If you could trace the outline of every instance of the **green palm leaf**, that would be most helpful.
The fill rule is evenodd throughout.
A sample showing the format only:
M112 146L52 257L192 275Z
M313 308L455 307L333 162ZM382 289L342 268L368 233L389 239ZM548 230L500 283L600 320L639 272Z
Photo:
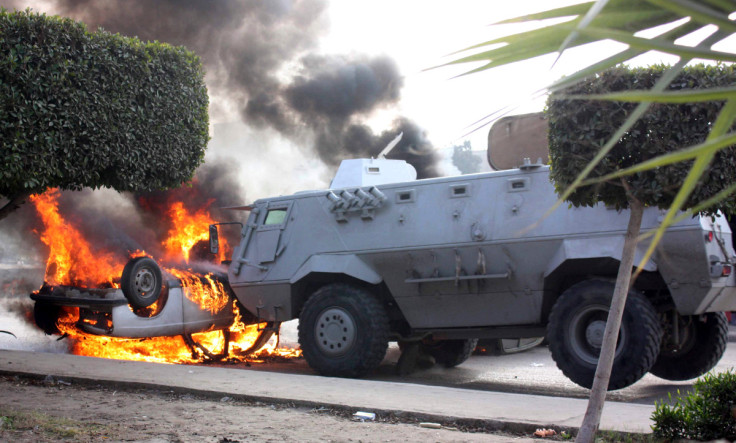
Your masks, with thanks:
M582 69L553 83L547 88L551 92L558 91L568 87L596 73L601 72L638 56L646 52L646 50L630 48L599 62ZM663 40L674 40L690 33L699 28L697 24L690 22L680 25L660 36L656 39Z
M736 25L728 21L728 15L736 9L736 5L725 0L711 0L702 4L687 0L654 0L643 2L636 0L601 0L592 2L544 11L502 21L498 24L517 23L571 17L569 21L488 41L466 49L471 50L490 45L506 44L501 47L457 59L447 64L456 64L484 61L489 62L469 72L476 72L554 52L567 47L566 42L572 42L570 47L594 41L611 39L630 45L628 49L605 60L584 67L550 86L549 90L559 90L585 78L651 50L658 50L679 56L681 61L665 74L650 91L623 91L615 95L592 97L598 99L634 101L641 103L610 139L567 191L563 193L555 208L579 186L583 184L592 170L644 113L651 102L677 103L686 100L726 100L734 95L732 88L707 89L695 91L665 92L666 88L684 66L694 57L720 61L736 61L736 55L709 49L712 45L730 36L736 29ZM706 24L717 24L722 28L695 48L674 44L675 40ZM681 158L709 157L712 146L722 147L720 134L701 146L665 159L654 159L644 168L660 162ZM674 22L686 17L692 20L657 37L648 39L634 36L636 32L660 25ZM578 26L596 4L603 5L590 20L590 26ZM576 33L580 35L576 38L570 38Z
M690 47L651 39L647 39L633 36L626 32L613 29L598 28L588 27L579 31L593 40L602 40L609 39L627 44L633 48L648 50L655 50L683 57L707 59L717 61L725 61L736 62L736 55L724 52Z
M688 16L693 20L705 25L712 24L717 26L722 30L736 32L736 24L732 22L728 19L728 15L722 12L711 8L701 3L685 0L646 0L646 1L663 9L668 10L684 17Z
M676 151L671 153L656 157L628 168L617 171L613 173L587 180L581 182L581 186L591 185L611 180L684 161L692 160L702 156L708 156L725 147L736 145L736 133L730 133L716 137L712 137L703 143Z

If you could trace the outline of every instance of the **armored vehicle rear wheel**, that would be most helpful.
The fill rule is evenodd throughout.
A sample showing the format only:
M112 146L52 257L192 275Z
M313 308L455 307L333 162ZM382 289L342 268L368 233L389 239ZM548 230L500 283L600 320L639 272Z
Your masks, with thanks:
M159 298L162 288L162 274L160 268L154 260L148 257L139 257L129 261L124 267L121 278L121 288L130 305L136 308L144 308L150 306Z
M678 339L673 339L674 330L672 321L666 323L665 334L659 356L650 372L658 377L675 381L692 379L704 374L715 366L724 354L728 339L728 327L725 313L708 313L702 316L678 316Z
M555 304L549 317L547 336L551 353L559 369L572 381L586 388L591 388L595 373L614 287L612 282L600 280L587 280L572 286L563 293ZM661 345L662 331L654 307L642 294L635 290L630 290L623 315L608 390L614 390L629 386L646 374L655 363Z
M361 377L377 367L384 357L388 346L389 324L386 312L380 301L366 289L347 284L330 284L319 289L307 300L299 318L298 335L304 358L311 367L323 375L345 377Z
M474 351L478 343L478 339L468 339L462 340L459 339L455 340L442 340L427 342L423 344L426 351L434 358L436 362L441 364L448 368L454 367L466 361Z

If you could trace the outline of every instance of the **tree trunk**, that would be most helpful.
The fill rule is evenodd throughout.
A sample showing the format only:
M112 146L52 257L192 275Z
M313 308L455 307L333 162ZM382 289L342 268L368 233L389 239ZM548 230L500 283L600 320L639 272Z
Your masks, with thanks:
M601 415L610 378L621 321L630 285L635 253L643 215L643 204L634 199L630 199L630 217L613 296L608 316L601 350L586 413L576 439L576 443L592 443L599 426Z
M25 192L14 196L9 197L8 202L4 206L0 207L0 220L4 219L14 211L20 207L31 194L29 192Z

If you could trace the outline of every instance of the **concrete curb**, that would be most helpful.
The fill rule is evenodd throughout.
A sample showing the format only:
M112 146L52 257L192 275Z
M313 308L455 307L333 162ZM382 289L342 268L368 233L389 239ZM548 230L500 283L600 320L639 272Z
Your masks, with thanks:
M454 427L461 426L514 434L530 434L539 428L554 429L559 433L565 431L574 435L578 432L578 427L535 424L500 420L460 418L452 416L431 414L389 409L366 408L301 400L290 400L278 398L233 394L225 391L202 390L193 388L183 388L151 383L147 383L104 381L75 377L56 377L50 376L55 379L89 388L101 386L132 392L143 389L166 393L187 394L201 398L212 400L218 400L228 396L234 400L250 403L261 403L279 405L291 407L304 407L316 409L323 408L345 412L351 414L358 411L364 411L368 409L379 417L391 417L404 422L431 422ZM15 376L29 379L44 380L48 377L37 374L0 371L0 375ZM610 431L624 435L640 434L634 432Z
M199 396L217 398L226 396L241 400L319 408L324 407L351 412L359 410L374 412L380 417L394 417L405 421L420 420L528 435L538 428L551 428L575 433L582 422L588 400L503 393L378 381L348 379L200 366L176 365L110 360L61 354L50 354L0 350L0 374L11 375L42 379L49 375L82 385L93 386L101 385L131 389L141 388L194 394ZM600 430L634 434L649 433L654 406L627 403L607 402L604 408Z

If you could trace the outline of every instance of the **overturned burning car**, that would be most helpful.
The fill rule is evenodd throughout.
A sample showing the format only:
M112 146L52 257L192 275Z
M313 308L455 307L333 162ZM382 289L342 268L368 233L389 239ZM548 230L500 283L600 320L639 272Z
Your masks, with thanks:
M44 285L30 296L35 302L33 316L37 325L47 333L69 338L69 351L83 355L165 362L192 362L225 358L229 354L234 358L247 356L263 347L279 326L271 323L256 323L256 319L238 305L229 289L223 266L214 264L206 244L207 225L213 222L208 212L197 206L191 212L178 203L167 206L171 215L177 217L178 223L169 223L170 232L176 234L161 239L168 249L157 250L166 266L159 266L145 251L116 251L108 246L94 244L80 228L59 211L60 193L55 190L31 198L43 225L39 232L41 239L49 248ZM221 253L216 262L225 257Z
M103 336L127 338L138 338L182 336L196 360L199 356L214 360L227 357L230 338L230 329L237 320L245 324L256 324L255 319L244 310L234 309L235 304L231 292L227 289L226 278L221 274L196 273L169 269L166 273L169 278L164 280L162 271L156 262L149 257L136 257L127 263L121 276L119 288L85 288L59 285L55 286L46 285L30 296L35 302L34 317L36 324L48 334L60 334L59 318L62 314L62 307L73 307L79 310L74 325L86 333ZM217 354L196 341L192 334L221 330L224 340L221 351ZM248 354L263 347L277 329L272 323L266 323L259 328L257 337L240 354Z

